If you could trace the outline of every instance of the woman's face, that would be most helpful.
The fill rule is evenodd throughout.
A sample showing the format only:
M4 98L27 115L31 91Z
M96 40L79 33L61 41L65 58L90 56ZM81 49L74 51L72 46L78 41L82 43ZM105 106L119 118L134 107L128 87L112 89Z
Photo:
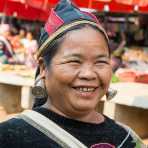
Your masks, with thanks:
M106 41L104 37L101 33L90 27L85 27L85 28L73 31L67 33L64 40L53 59L52 59L50 67L46 70L44 70L45 76L45 81L48 93L51 101L52 107L56 108L59 111L71 117L86 114L89 112L94 111L97 104L101 98L106 92L108 88L111 77L111 68L109 54L109 50Z

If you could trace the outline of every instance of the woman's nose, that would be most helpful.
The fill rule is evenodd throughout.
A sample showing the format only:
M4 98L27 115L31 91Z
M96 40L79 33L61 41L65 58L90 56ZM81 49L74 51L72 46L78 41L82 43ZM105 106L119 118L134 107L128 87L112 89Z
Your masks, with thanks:
M97 75L94 70L93 67L94 66L88 65L84 65L86 66L82 66L79 72L79 78L82 79L92 80L96 79Z

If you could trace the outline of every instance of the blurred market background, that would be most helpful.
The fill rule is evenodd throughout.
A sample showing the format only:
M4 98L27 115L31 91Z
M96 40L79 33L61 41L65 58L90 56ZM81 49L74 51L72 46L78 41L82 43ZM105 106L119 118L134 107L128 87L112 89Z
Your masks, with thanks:
M148 117L148 0L73 0L83 11L90 11L96 15L106 30L110 39L110 46L112 53L112 60L113 74L111 87L118 91L117 95L112 100L107 102L104 97L97 110L109 116L130 126L143 138L145 143L148 143ZM35 53L38 47L38 39L40 31L39 30L47 19L51 9L54 7L58 0L0 0L0 121L3 121L20 112L25 109L31 108L34 100L31 92L31 88L34 84L34 76L36 68Z

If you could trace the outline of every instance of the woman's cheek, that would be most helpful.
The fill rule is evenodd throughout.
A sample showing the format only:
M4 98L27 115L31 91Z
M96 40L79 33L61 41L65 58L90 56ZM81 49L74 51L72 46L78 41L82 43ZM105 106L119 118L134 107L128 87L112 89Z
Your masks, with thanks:
M102 76L104 81L106 85L110 85L109 84L111 80L112 74L112 70L111 66L109 67L103 71L102 72Z
M58 67L60 68L56 68L56 76L57 80L60 79L60 81L66 82L70 81L71 82L76 76L78 72L78 69L74 68L67 67L69 68L65 67L67 68L63 67Z

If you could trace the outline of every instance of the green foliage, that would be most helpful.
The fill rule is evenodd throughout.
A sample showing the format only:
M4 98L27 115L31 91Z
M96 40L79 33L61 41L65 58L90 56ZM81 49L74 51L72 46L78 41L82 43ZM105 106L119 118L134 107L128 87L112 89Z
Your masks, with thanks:
M135 148L142 148L141 145L142 144L143 145L141 140L137 139L137 140L136 142L135 140L136 144Z
M118 77L117 76L113 74L112 77L111 81L112 83L116 83L120 81Z

